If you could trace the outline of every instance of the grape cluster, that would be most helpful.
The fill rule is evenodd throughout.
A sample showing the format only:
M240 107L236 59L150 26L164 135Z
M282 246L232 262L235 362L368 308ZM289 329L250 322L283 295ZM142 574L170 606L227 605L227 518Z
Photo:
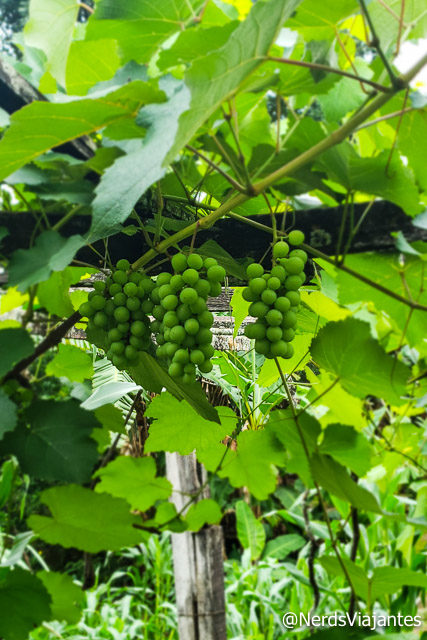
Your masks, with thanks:
M82 304L79 309L80 314L88 318L88 333L95 329L102 333L99 347L105 342L107 346L106 355L118 369L124 369L135 364L138 358L138 352L147 350L151 342L150 320L149 315L153 310L154 306L149 297L155 285L150 277L131 270L129 260L122 259L117 262L116 267L105 281L95 281L93 290L88 297L88 301Z
M305 281L304 267L307 260L307 253L301 249L295 249L290 252L289 244L284 241L278 241L273 248L273 258L275 263L270 272L265 272L263 266L254 262L247 267L248 285L243 291L244 300L250 301L249 314L257 319L255 323L247 325L245 329L245 335L249 338L255 340L255 351L269 358L279 357L291 358L294 352L293 347L291 343L295 335L295 329L297 321L297 312L300 302L299 289ZM295 230L289 233L288 240L291 245L297 246L304 241L304 235L301 231Z
M173 273L163 272L157 276L156 284L150 294L150 299L153 304L153 312L154 320L151 325L151 329L156 336L157 346L156 355L165 362L169 373L172 377L185 383L194 382L197 366L200 373L209 373L212 369L211 360L213 353L211 328L213 324L213 314L208 310L206 302L208 296L215 297L221 294L221 284L226 274L224 268L218 264L216 259L210 258L203 259L200 255L192 253L187 256L180 253L173 256L172 261Z

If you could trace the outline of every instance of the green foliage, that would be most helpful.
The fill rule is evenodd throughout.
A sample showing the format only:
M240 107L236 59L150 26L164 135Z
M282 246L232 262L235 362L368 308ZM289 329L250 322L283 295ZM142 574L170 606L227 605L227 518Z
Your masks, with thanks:
M0 332L0 377L2 377L9 371L22 359L30 355L34 349L34 345L32 340L28 333L23 329L19 328L14 328L10 329L6 328Z
M48 364L46 368L47 375L52 375L58 377L66 376L70 381L82 382L86 379L90 379L93 373L93 367L91 357L79 348L74 346L61 344L58 348L58 352L53 359Z
M265 543L265 532L262 523L257 520L253 514L249 506L243 501L239 501L236 505L236 528L238 537L240 542L245 549L249 549L251 559L254 560L260 556L263 550Z
M37 577L43 584L47 590L51 598L51 617L59 621L65 620L69 623L77 623L81 616L81 608L84 598L82 590L76 585L70 577L64 574L50 571L41 571L37 573Z
M12 569L6 568L0 568L0 608L3 613L0 619L0 632L6 640L25 640L32 628L50 617L50 607L51 597L40 579L21 568Z

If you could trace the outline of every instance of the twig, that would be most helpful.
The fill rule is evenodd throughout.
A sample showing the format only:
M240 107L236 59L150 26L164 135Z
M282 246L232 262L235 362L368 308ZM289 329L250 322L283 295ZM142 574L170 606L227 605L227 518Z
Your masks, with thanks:
M71 328L81 317L80 312L76 311L62 323L50 332L50 334L39 344L31 355L21 360L15 365L11 371L6 374L4 380L14 378L17 376L33 362L44 353L58 344Z
M226 179L236 190L242 193L247 193L245 187L235 180L230 176L220 167L201 152L190 145L187 144L186 147L188 149L192 152L197 155L216 171Z
M395 55L396 57L399 53L402 33L404 21L405 5L405 0L401 0L401 9L399 19L399 26L396 45Z
M414 107L408 107L408 108L398 111L393 112L389 114L384 115L364 123L358 127L355 131L359 131L365 128L367 128L380 122L388 120L393 118L398 117L409 112L418 110Z
M360 538L360 531L359 526L358 511L356 507L352 506L350 510L351 515L353 535L350 556L350 560L355 562L357 555L358 546ZM349 616L353 616L355 611L356 603L355 593L352 593L350 598L349 609ZM355 474L352 474L354 482L357 482L357 477L355 477Z
M389 169L392 158L397 142L399 132L403 117L403 112L406 106L409 94L409 87L407 87L404 98L402 110L397 124L394 132L394 136L392 145L389 154L385 168L385 172L386 176L390 177L389 173Z
M313 605L311 609L311 613L314 613L318 606L320 601L320 591L316 579L314 563L319 543L316 539L311 530L308 512L308 503L307 499L309 495L309 490L307 489L303 496L303 515L305 524L306 534L310 542L310 548L308 560L309 579L313 592Z
M308 68L314 70L319 70L343 76L371 86L378 91L386 93L390 92L390 88L384 86L378 83L341 69L318 63L290 59L271 56L267 56L265 60L286 64Z
M81 8L85 10L90 14L92 15L94 13L94 9L87 4L83 2L79 2L78 5Z
M73 208L59 220L56 224L52 226L52 231L57 231L78 213L83 207L82 205L77 205L77 206Z

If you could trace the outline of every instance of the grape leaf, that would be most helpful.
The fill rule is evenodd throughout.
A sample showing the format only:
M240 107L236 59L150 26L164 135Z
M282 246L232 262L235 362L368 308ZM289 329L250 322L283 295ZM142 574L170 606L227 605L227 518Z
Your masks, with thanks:
M252 8L248 16L231 34L226 44L205 56L197 59L185 76L185 81L191 92L191 103L188 110L180 117L178 131L173 144L166 158L167 162L171 162L177 154L192 137L198 129L219 106L223 102L235 94L244 80L260 65L276 37L285 20L291 15L302 0L270 0L265 2L258 1Z
M34 350L34 344L28 332L21 328L8 328L0 330L0 378L13 368L13 366L23 359L31 354Z
M221 510L217 502L212 499L208 498L199 501L191 505L185 517L185 521L189 530L192 531L197 531L207 524L211 525L214 524L218 524L221 519Z
M102 82L111 79L120 65L120 58L117 40L112 39L89 41L76 40L72 43L67 61L66 72L66 81L67 93L75 95L86 95L89 89L99 82Z
M14 429L17 423L17 407L14 402L10 399L3 389L0 388L0 440L2 439L5 433Z
M50 313L62 317L66 317L72 314L74 310L72 299L76 294L80 295L82 293L87 297L87 293L83 292L74 291L70 293L70 285L78 282L84 275L96 272L96 269L73 267L67 267L60 271L54 271L47 280L39 284L37 291L37 297L40 304Z
M132 546L139 543L143 538L143 534L131 525L139 521L131 515L129 504L124 500L105 494L97 493L77 485L66 485L68 486L52 487L42 492L40 501L49 508L52 516L31 515L28 519L28 524L38 536L50 544L59 544L66 548L72 547L91 553L107 550L119 550L126 546Z
M155 461L152 457L136 458L125 456L120 456L96 472L94 476L102 479L96 486L96 492L105 492L117 497L126 499L134 510L146 511L158 500L167 500L172 490L172 484L165 478L156 476L156 466Z
M371 459L374 453L365 437L350 427L339 424L331 424L325 429L322 442L319 448L319 452L323 454L328 454L343 465L348 467L359 476L364 476L371 466Z
M29 17L25 27L25 40L27 45L41 50L45 53L47 61L46 70L57 80L60 85L65 86L65 70L68 54L79 9L78 4L73 0L31 0L29 7Z
M84 351L78 347L64 344L58 345L58 352L48 364L46 368L46 374L58 377L66 376L70 381L82 382L86 379L90 379L93 374L93 369L92 358Z
M70 624L74 624L78 622L82 614L81 609L85 600L83 590L75 583L72 578L66 574L50 571L39 571L36 576L43 584L47 590L52 600L50 619L54 619L58 621L65 621Z
M98 457L96 443L90 436L93 429L100 426L93 415L81 409L77 401L73 400L58 402L51 400L37 400L28 409L26 415L26 422L29 428L22 422L13 432L6 434L0 444L0 450L10 452L17 456L23 472L40 479L85 482L90 478L92 469Z
M350 393L361 398L367 395L374 395L384 399L393 404L400 405L405 401L401 399L405 392L405 385L410 373L408 368L401 362L388 355L371 335L369 325L352 317L345 320L327 324L312 342L311 353L313 360L319 365L339 377L341 385Z
M0 618L0 636L6 640L27 640L28 636L32 629L51 617L51 598L41 580L27 570L17 567L12 570L0 567L0 610L2 614Z
M155 419L151 426L145 449L147 452L158 451L177 452L184 456L195 450L200 451L218 443L227 435L233 432L237 418L233 411L225 406L217 408L222 424L207 420L201 416L185 401L180 401L168 393L163 392L152 401L146 412L147 417Z

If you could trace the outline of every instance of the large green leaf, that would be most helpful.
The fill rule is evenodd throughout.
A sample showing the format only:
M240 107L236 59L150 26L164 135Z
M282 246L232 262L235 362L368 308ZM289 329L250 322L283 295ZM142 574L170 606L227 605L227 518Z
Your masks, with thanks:
M289 534L276 537L268 541L263 553L263 558L273 557L282 560L292 552L300 549L306 544L306 540L299 535L295 534Z
M112 39L105 39L107 40L85 41L78 40L72 43L67 63L66 74L66 79L67 93L75 95L86 95L89 89L99 82L110 80L114 75L120 65L120 59L117 40Z
M403 154L408 158L409 165L414 172L421 188L425 191L427 190L427 179L425 169L425 157L423 153L423 145L419 145L419 141L427 139L427 114L425 110L408 112L403 118L400 126L398 140L399 148Z
M91 553L107 550L119 550L123 547L135 545L142 540L142 534L131 525L139 521L130 514L130 505L125 501L106 494L97 493L77 485L68 485L59 487L53 487L46 490L41 494L41 502L48 506L52 517L36 515L30 516L28 520L29 525L37 535L50 544L59 544L67 548L73 547Z
M206 525L218 524L221 519L221 510L217 502L210 498L206 498L191 505L185 517L185 520L190 531L197 531Z
M34 350L34 344L28 332L21 328L8 328L0 330L0 379L9 371L21 360L30 355Z
M65 71L68 54L79 9L78 3L73 0L31 0L29 17L25 29L25 40L28 45L40 49L45 53L47 61L46 68L61 86L65 86Z
M90 379L93 374L93 369L92 358L84 351L78 347L64 344L58 345L58 352L48 364L46 368L46 374L58 377L66 376L70 381L82 382L86 379Z
M34 575L27 570L18 567L12 570L0 567L0 612L0 636L5 640L27 640L32 629L51 617L50 598L49 594L42 582Z
M106 405L114 403L127 394L140 391L140 387L132 382L113 381L101 385L83 402L81 406L88 411L94 410Z
M125 456L120 456L95 473L95 477L102 479L96 486L96 491L105 492L117 497L126 499L134 510L146 511L158 500L165 500L170 496L172 489L170 482L165 478L156 476L156 466L155 461L152 457L136 458Z
M398 405L404 402L401 398L405 392L405 385L409 375L409 370L403 363L388 355L371 335L369 325L361 321L351 318L335 323L329 323L322 329L312 343L311 350L312 357L317 364L338 376L342 385L349 393L361 398L367 395L374 395L384 399L390 403Z
M331 424L324 430L323 439L319 449L322 454L328 454L343 465L348 467L359 476L364 476L371 466L371 460L373 452L366 438L361 434L356 432L353 428L339 424Z
M0 388L0 441L6 432L11 431L15 428L17 421L17 408L15 404L8 396L4 391L4 390Z
M285 20L290 17L302 0L268 0L256 2L248 16L231 34L226 44L205 56L197 59L185 76L185 81L191 92L191 103L188 110L180 117L178 130L174 143L167 156L167 161L172 161L176 155L192 137L213 112L226 100L235 94L245 79L263 62L263 58L268 52Z
M74 310L69 293L70 285L77 283L83 275L92 273L96 271L95 269L74 267L68 267L62 270L52 272L48 279L40 283L37 289L37 297L40 304L50 313L60 317L66 317L72 314ZM25 253L25 260L28 260L28 255ZM57 254L54 258L55 262L58 257ZM64 254L64 263L66 258Z
M310 466L313 478L318 484L332 494L358 508L367 511L371 511L377 513L383 513L375 497L368 491L354 482L343 466L342 466L330 457L324 455L314 454L310 460Z
M266 499L276 488L277 472L276 465L284 466L285 460L285 454L280 444L274 435L271 429L267 428L263 430L254 431L248 430L241 433L237 438L236 445L228 448L223 444L216 445L197 453L198 460L203 463L209 471L215 472L221 462L221 468L216 474L220 477L227 478L233 487L247 487L254 497L260 500Z
M135 81L103 96L60 103L34 102L15 112L11 118L11 124L0 143L0 181L41 154L68 141L83 135L95 132L114 122L129 118L134 118L141 106L148 103L162 101L165 95L150 84L140 81Z
M149 106L143 109L139 115L138 122L148 130L146 136L137 149L117 159L105 172L96 191L97 195L93 203L93 217L89 237L90 242L107 235L127 218L136 202L151 184L162 178L165 172L164 160L173 142L178 126L178 118L189 106L190 96L187 86L171 77L160 79L159 86L166 92L168 99L167 103Z
M24 472L41 479L50 480L84 482L90 478L92 469L98 457L96 443L90 436L93 429L100 426L92 414L81 409L77 401L69 400L62 402L56 402L52 400L38 400L31 405L26 414L26 424L22 423L12 432L7 434L0 443L1 452L11 452L16 455Z
M247 503L241 500L236 503L236 523L237 535L241 544L245 549L249 549L251 560L256 560L261 554L264 548L266 535L263 525L254 515Z
M221 424L207 420L200 415L185 401L180 401L168 393L164 392L153 400L146 412L147 417L155 419L150 427L149 436L146 442L146 451L164 451L177 452L183 455L189 454L194 450L201 451L219 442L234 431L236 425L237 417L232 410L226 407L218 407L218 414L221 420Z
M52 601L50 618L60 621L65 621L70 624L74 624L78 622L82 614L81 610L84 602L84 594L81 588L75 583L71 577L66 574L52 571L39 571L36 576L43 583L49 594Z
M354 13L358 13L359 9L356 0L342 0L338 3L336 2L320 3L316 0L304 0L297 10L295 15L289 21L289 27L296 29L304 35L308 41L312 39L330 40L336 36L335 25Z
M189 0L185 2L176 2L172 0L159 0L154 3L150 0L121 0L120 4L114 0L104 0L97 4L96 11L89 21L86 35L87 39L113 38L118 40L123 63L132 60L141 63L148 63L161 44L173 34L182 30L186 22L195 18L198 10L203 6L205 0Z

